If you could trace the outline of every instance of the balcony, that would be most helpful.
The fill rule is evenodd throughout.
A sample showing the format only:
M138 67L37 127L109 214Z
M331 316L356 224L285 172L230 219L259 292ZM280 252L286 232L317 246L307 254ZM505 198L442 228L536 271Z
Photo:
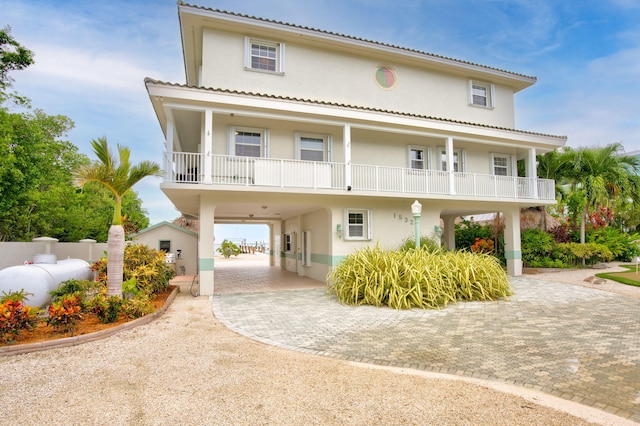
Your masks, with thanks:
M355 191L426 195L459 196L479 199L496 198L551 201L555 200L555 185L553 180L544 179L469 173L449 172L369 165L352 165L350 184L346 178L348 170L346 164L294 160L216 155L211 156L211 174L205 177L204 156L200 154L175 152L165 154L164 181L171 183L206 184L259 187L298 188L334 190L343 190L349 185Z

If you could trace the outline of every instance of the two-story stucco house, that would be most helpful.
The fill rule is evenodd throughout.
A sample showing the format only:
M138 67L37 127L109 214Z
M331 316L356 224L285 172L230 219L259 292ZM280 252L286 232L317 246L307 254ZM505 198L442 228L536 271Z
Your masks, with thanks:
M495 212L504 213L506 222L505 243L509 275L521 275L519 212L521 208L555 203L554 182L536 178L536 156L563 146L567 138L515 129L514 94L536 83L533 77L387 44L301 26L180 3L178 9L186 75L186 85L145 79L147 90L165 137L165 175L160 187L181 213L200 219L198 254L202 295L214 293L214 223L262 223L270 225L270 264L322 281L331 267L356 249L380 243L383 247L394 248L415 232L411 207L415 199L422 203L421 234L441 239L450 248L454 247L454 220L459 216Z

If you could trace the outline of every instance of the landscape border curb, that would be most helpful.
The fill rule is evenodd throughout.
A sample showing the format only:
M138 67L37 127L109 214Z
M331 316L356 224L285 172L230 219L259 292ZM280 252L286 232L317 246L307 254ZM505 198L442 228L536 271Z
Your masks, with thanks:
M180 287L176 285L162 307L150 314L123 324L110 328L91 333L75 336L28 344L10 345L0 347L0 357L16 355L59 348L74 346L106 338L116 334L122 331L128 330L151 322L162 315L171 304L180 290Z

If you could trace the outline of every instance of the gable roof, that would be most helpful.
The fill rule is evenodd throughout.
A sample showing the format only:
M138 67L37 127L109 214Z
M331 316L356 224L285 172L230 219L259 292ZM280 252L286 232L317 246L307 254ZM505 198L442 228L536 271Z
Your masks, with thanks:
M510 81L516 92L532 85L537 81L535 77L498 68L479 64L419 50L386 43L296 24L264 18L218 9L194 5L179 0L178 5L184 58L187 81L196 81L197 70L193 64L202 62L197 60L190 63L188 57L201 54L201 49L186 49L187 37L192 45L198 39L195 35L197 30L192 21L192 27L187 31L186 15L199 16L203 19L196 24L201 26L210 25L216 20L257 27L264 30L268 29L302 35L306 38L315 38L345 45L350 45L365 49L370 49L386 54L393 54L419 60L432 66L438 66L450 69L458 69L470 73L483 74Z
M167 221L164 221L157 224L148 227L142 230L137 233L131 236L137 236L157 229L166 226L171 228L185 233L189 235L197 238L198 234Z

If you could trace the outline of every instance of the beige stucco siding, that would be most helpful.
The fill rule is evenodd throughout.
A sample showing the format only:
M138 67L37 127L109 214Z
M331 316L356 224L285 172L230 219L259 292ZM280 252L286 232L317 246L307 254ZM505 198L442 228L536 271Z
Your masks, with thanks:
M301 232L310 231L311 259L311 264L308 266L301 266L302 270L301 273L306 276L319 281L324 281L329 270L328 260L330 251L330 240L332 236L330 219L330 215L328 209L319 209L301 216ZM300 241L302 244L302 237Z
M197 263L198 259L197 246L197 235L188 233L167 225L160 225L155 228L151 228L144 230L134 238L134 243L143 244L151 248L158 250L160 249L160 241L170 241L172 253L176 254L179 248L182 254L182 258L178 260L175 265L177 274L181 274L181 270L180 266L184 266L186 275L192 275L197 274Z
M344 52L303 45L289 41L285 43L285 65L284 74L251 71L244 68L245 33L225 33L205 28L203 36L202 86L312 99L404 112L512 128L514 124L513 88L494 84L495 108L491 109L469 106L469 76L449 74L419 67L410 63L398 63L383 57L365 56L356 52ZM376 68L383 65L391 67L396 73L396 85L390 89L381 89L375 81ZM276 39L267 41L282 42Z

